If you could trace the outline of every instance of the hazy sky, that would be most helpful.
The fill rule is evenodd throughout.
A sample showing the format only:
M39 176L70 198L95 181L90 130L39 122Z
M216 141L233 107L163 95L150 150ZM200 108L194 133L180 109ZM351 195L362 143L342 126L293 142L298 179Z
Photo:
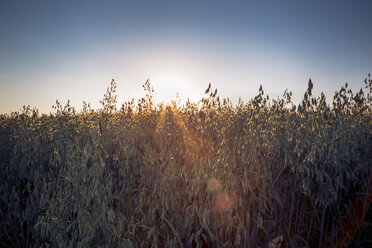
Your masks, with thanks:
M28 104L48 113L57 98L64 104L69 98L73 106L80 108L84 99L97 108L112 78L118 83L118 103L144 95L141 85L149 78L158 95L158 99L167 99L179 92L182 98L189 97L193 98L204 91L211 81L213 88L218 88L219 95L237 100L240 95L245 101L256 95L260 84L271 97L281 96L286 88L292 91L297 101L304 95L309 77L313 79L315 95L324 91L329 99L346 81L355 89L362 87L364 78L372 71L372 1L303 1L299 0L289 1L198 0L148 1L141 0L131 1L86 0L64 1L50 0L38 1L0 0L0 113L15 111Z

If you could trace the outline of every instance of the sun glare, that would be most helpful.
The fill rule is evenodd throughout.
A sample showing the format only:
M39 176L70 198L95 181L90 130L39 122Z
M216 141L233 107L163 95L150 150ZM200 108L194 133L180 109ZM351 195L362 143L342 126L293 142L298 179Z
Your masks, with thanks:
M171 101L176 99L177 95L181 98L181 104L184 104L188 99L192 102L197 102L204 96L201 94L192 86L191 80L186 79L186 77L180 75L170 74L166 74L158 75L152 78L151 83L155 91L155 102L159 103L163 102L166 103L170 103Z

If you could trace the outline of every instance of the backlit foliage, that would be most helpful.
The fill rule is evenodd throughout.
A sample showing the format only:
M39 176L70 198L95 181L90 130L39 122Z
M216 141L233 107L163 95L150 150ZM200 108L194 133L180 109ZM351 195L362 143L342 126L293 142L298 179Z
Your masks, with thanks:
M0 217L1 223L0 246L33 247L277 247L356 246L371 244L371 211L368 211L371 200L372 182L372 81L369 75L365 82L365 89L355 94L346 85L336 92L331 103L327 103L325 96L313 97L311 79L302 102L296 106L291 99L291 93L286 91L282 98L269 100L261 86L257 96L249 102L232 103L229 99L220 98L210 84L206 92L206 97L197 103L186 102L184 106L176 99L167 105L153 103L154 92L148 80L144 85L146 96L137 101L127 102L117 109L116 84L113 80L102 101L102 107L95 111L86 102L82 111L78 112L68 103L64 106L57 101L52 114L46 115L28 107L8 115L0 115Z

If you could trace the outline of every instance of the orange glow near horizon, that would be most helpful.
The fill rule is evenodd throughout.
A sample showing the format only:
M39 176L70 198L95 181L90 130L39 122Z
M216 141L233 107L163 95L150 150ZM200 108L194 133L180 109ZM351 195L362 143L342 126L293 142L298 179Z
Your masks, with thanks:
M151 83L155 91L155 102L158 103L164 102L165 103L170 103L173 99L174 101L178 95L183 105L188 99L192 102L198 102L203 96L202 92L197 92L197 90L193 88L190 80L184 79L187 78L181 75L167 73L169 74L160 74L152 78Z

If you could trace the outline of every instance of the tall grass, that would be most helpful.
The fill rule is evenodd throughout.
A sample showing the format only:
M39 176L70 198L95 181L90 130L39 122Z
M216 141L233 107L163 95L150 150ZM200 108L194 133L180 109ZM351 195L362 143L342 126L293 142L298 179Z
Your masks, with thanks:
M54 114L39 114L37 110L25 106L22 111L0 116L0 219L1 223L0 245L7 247L259 247L356 247L371 245L372 153L372 82L370 74L365 82L365 89L355 94L346 85L337 92L329 105L323 93L320 97L312 97L313 84L310 80L302 102L296 106L291 99L291 93L286 91L281 99L270 100L260 86L258 96L246 103L240 102L236 104L221 98L209 86L201 102L181 105L176 100L167 105L153 103L154 92L148 81L144 85L146 96L137 102L129 101L117 109L116 84L113 80L102 101L102 108L94 110L86 103L80 113L68 104L63 107L57 100Z

